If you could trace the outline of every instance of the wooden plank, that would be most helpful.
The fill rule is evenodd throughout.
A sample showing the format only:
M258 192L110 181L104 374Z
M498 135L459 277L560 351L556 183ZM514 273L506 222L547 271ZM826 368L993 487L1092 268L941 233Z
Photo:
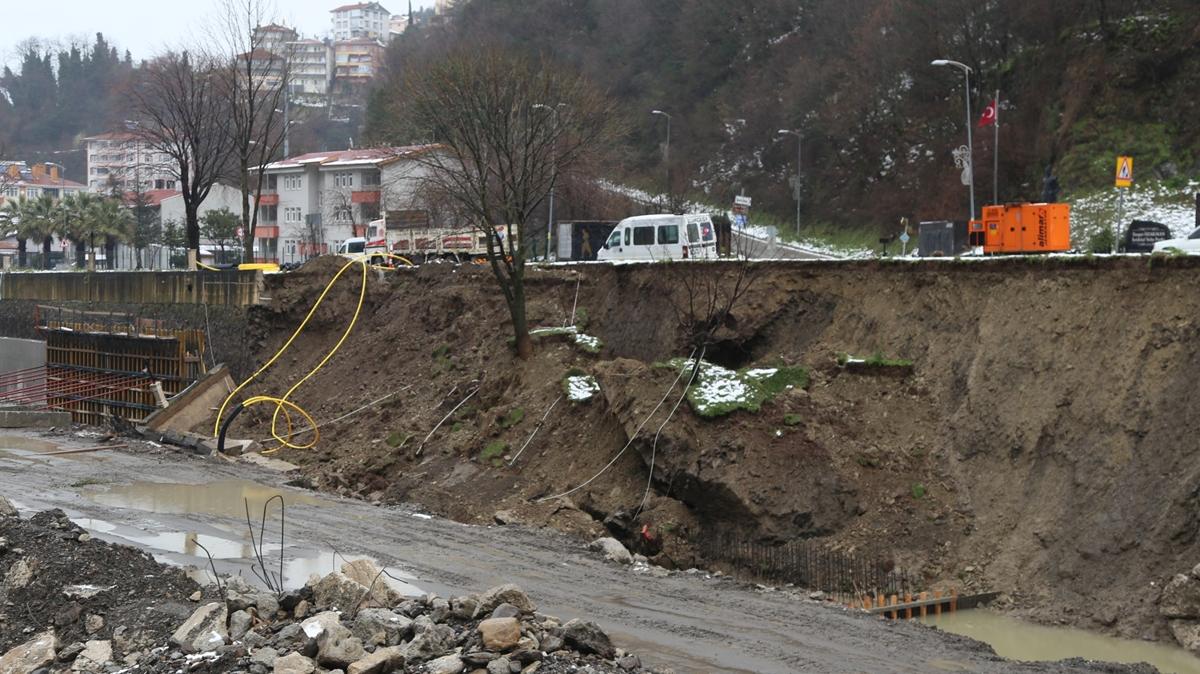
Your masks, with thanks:
M976 608L987 604L999 596L1001 592L992 592L961 596L955 595L941 597L936 591L933 597L922 600L907 601L902 603L896 603L897 598L893 594L891 605L885 606L881 605L868 611L873 614L890 613L894 611L904 611L910 615L913 609L920 609L924 607L938 607L934 610L940 613L940 608L944 605L952 605L960 609Z

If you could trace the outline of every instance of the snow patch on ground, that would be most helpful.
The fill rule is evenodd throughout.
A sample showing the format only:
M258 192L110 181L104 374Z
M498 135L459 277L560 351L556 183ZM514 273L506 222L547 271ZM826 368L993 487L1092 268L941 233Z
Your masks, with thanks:
M596 395L600 393L600 387L595 377L588 375L574 375L569 376L565 379L568 400L575 402L581 402L588 401Z
M1120 196L1116 189L1102 191L1075 199L1066 199L1072 205L1071 218L1073 246L1084 248L1091 237L1106 228L1114 226L1120 216L1123 232L1132 220L1143 220L1161 223L1169 227L1175 239L1184 237L1195 228L1196 218L1195 195L1200 189L1200 181L1193 180L1181 187L1170 187L1160 182L1149 182L1139 183L1125 190L1123 210L1118 207Z

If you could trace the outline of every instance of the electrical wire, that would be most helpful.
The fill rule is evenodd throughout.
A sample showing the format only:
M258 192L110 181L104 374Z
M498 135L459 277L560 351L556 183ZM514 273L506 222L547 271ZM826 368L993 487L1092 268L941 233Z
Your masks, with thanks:
M289 399L293 393L326 365L346 341L356 324L365 302L369 268L388 268L368 263L366 254L351 259L343 265L327 284L301 323L286 341L267 362L240 384L225 398L220 407L214 424L213 437L218 435L224 414L229 404L243 389L274 364L288 350L303 331L338 280L356 263L361 269L361 285L356 306L349 323L335 344L315 366L281 396L257 395L242 402L244 408L263 403L274 404L270 430L273 439L280 444L274 447L262 450L261 454L270 454L285 448L302 450L314 447L320 439L320 426L308 412ZM294 441L297 434L293 421L293 412L308 424L313 436L308 442L300 443ZM372 253L371 259L386 258L412 266L412 262L398 255ZM286 428L286 433L281 433L279 426L281 414Z
M658 441L662 431L678 409L686 397L688 391L694 382L700 370L707 346L701 349L700 357L692 365L692 373L679 398L669 414L657 430L652 445L652 452L648 478L642 499L632 518L633 521L641 514L650 492L656 460L656 450Z
M642 429L662 406L683 376L685 370L681 369L679 373L659 402L635 430L623 448L599 471L583 483L565 492L558 494L537 499L536 503L541 503L570 495L585 487L598 478L616 463L633 443ZM689 361L696 355L695 347L689 357Z

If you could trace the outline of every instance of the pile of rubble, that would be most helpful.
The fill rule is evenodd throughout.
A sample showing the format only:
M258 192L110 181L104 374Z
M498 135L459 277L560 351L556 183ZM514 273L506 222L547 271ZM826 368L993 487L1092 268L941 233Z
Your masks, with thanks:
M29 637L0 656L0 674L76 672L197 672L385 674L395 672L430 674L555 674L562 672L621 673L646 671L637 657L614 647L607 635L594 623L576 619L564 622L538 611L528 596L515 585L501 585L481 594L446 598L431 595L405 598L387 585L384 573L367 560L357 560L322 578L313 575L304 588L279 594L254 587L238 576L190 594L190 616L178 620L172 634L160 637L134 623L87 631L83 637L55 621L23 625L20 631ZM28 585L27 563L10 559L0 564L9 569L4 581L5 589L15 567ZM75 535L55 538L62 548L94 544ZM91 607L87 620L104 620L103 607ZM100 543L95 551L131 549ZM130 593L131 587L105 590L116 596ZM20 615L10 607L5 620L20 621ZM22 555L22 550L7 549L2 556ZM5 519L0 524L8 527L17 518Z

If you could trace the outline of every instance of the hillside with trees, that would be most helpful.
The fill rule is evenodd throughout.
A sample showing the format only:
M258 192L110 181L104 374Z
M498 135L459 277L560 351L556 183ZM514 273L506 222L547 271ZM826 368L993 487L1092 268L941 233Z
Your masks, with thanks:
M1200 170L1193 84L1200 81L1200 6L1186 0L1064 0L1052 3L993 0L749 0L735 4L719 0L470 0L458 3L446 21L411 30L388 47L389 82L378 88L368 115L368 136L378 141L412 140L419 131L394 127L389 103L403 97L404 70L461 45L500 45L579 69L617 98L631 130L623 144L622 181L652 190L663 190L662 120L649 112L659 108L672 114L670 157L673 190L723 205L742 189L755 198L755 209L788 224L794 208L789 180L796 167L795 137L778 138L778 129L797 129L804 135L802 194L805 221L875 231L906 217L917 219L961 217L967 202L951 152L965 141L962 73L929 65L936 58L959 60L972 68L972 125L998 89L1002 99L998 184L1001 201L1039 198L1044 168L1052 164L1068 199L1110 187L1115 154L1135 155L1141 181L1156 180L1181 193ZM980 204L992 201L994 146L990 129L975 134L976 188Z

